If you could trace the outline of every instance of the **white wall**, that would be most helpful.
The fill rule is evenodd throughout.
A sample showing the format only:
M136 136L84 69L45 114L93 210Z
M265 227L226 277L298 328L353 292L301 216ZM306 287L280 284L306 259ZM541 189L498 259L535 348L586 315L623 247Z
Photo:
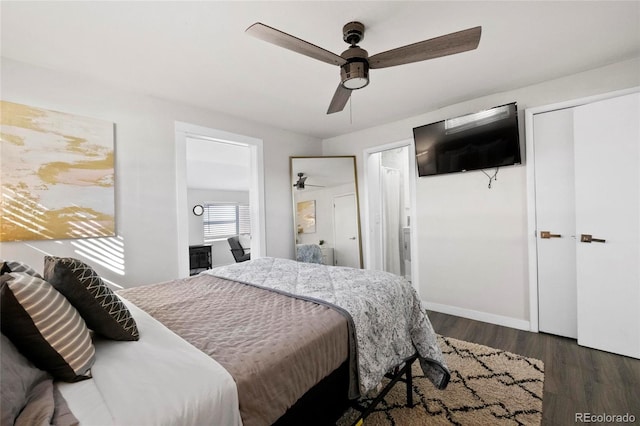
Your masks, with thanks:
M417 226L419 254L419 289L421 297L435 310L520 328L529 328L529 291L527 257L526 165L501 168L491 190L487 188L488 178L480 171L430 177L418 178L416 186L417 216L412 224ZM522 147L524 156L524 109L631 87L640 85L640 59L636 58L563 78L505 92L489 95L398 121L323 141L323 155L357 154L359 179L363 179L363 150L369 148L414 137L411 130L417 126L481 110L514 101L518 102Z
M126 287L158 282L178 277L176 214L176 189L175 122L180 121L262 139L264 144L265 182L265 196L268 209L265 213L267 255L290 258L294 256L289 164L289 155L312 156L321 154L321 142L315 138L286 131L218 112L206 110L123 90L75 75L57 72L2 58L1 75L2 99L9 101L115 122L116 140L116 227L123 246L122 257L124 273L90 262L100 274L113 283ZM0 244L0 257L23 260L41 271L44 253L62 256L79 256L72 240L58 241L41 241Z

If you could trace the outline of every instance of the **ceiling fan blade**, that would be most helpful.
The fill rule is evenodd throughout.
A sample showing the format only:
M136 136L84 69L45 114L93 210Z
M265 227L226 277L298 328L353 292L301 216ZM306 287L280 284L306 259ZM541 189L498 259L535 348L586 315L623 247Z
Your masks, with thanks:
M245 32L250 35L257 38L276 45L327 63L340 66L347 62L340 56L303 40L261 23L255 23L248 28Z
M326 114L330 114L342 111L350 97L352 90L346 88L340 84L339 84L336 90L332 99L329 107Z
M382 68L394 66L431 59L476 49L480 40L482 27L478 26L416 43L387 51L371 56L368 61L371 68Z

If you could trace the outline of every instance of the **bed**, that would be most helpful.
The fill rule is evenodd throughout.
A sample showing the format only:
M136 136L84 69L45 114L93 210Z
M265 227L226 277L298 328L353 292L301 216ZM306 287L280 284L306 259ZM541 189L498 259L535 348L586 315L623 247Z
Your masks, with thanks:
M328 412L331 407L338 409L331 415L334 422L346 407L326 398L337 397L340 402L353 401L372 391L377 391L385 374L395 369L395 381L404 371L397 368L417 360L437 388L446 388L449 374L427 316L410 284L395 275L379 272L303 263L278 258L261 258L207 271L189 278L123 290L117 293L138 325L140 338L137 342L116 341L95 337L96 358L91 370L92 379L71 383L59 383L58 388L73 414L84 424L172 424L261 425L298 423L312 412Z

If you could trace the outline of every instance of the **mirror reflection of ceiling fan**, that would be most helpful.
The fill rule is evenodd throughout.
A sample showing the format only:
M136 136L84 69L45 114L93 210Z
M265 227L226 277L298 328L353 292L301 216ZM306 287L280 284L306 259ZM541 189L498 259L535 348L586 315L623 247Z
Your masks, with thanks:
M433 38L383 52L369 57L368 52L356 45L364 38L364 25L359 22L350 22L343 26L343 40L351 46L340 55L331 52L303 40L261 23L256 23L250 26L246 31L249 35L329 64L341 66L341 82L335 92L328 109L327 114L332 114L343 110L353 91L367 86L369 82L369 69L384 68L436 58L476 49L480 40L482 28L479 26Z
M301 173L297 173L298 177L298 181L292 185L298 190L304 190L306 186L313 187L323 187L325 186L307 184L305 183L308 177L309 176L304 176L304 173L300 172Z

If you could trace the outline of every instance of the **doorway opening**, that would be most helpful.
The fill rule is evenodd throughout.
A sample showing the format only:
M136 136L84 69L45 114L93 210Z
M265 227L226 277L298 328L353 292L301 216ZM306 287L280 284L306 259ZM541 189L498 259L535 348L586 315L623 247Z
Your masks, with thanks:
M250 148L246 144L189 136L187 140L187 201L192 210L198 207L200 215L196 213L189 215L189 249L200 246L211 252L211 267L226 265L235 262L228 238L237 237L243 240L244 249L249 253L251 240L250 211L249 195L250 187Z
M365 151L365 166L367 205L365 213L367 236L367 264L369 269L382 270L403 276L417 288L417 268L411 257L416 258L415 211L415 168L413 140L407 140L396 143L382 146Z
M264 180L262 140L209 128L176 122L176 212L178 236L177 246L180 278L188 276L190 271L189 246L205 243L212 245L212 266L233 261L225 238L216 238L206 242L203 230L205 218L194 211L194 207L201 205L215 209L218 204L211 204L217 201L233 204L235 211L249 211L249 223L240 227L251 229L251 257L255 258L263 256L266 252L264 206ZM236 226L242 219L236 218Z

